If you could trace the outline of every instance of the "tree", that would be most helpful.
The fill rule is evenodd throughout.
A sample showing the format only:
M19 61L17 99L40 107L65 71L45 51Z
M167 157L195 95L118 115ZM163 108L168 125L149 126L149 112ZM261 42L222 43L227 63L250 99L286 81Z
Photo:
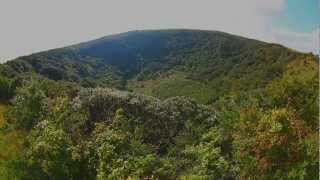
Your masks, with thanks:
M60 179L70 179L77 178L79 173L79 162L75 159L74 159L72 154L73 146L70 136L65 132L61 129L56 127L55 123L45 120L37 124L33 130L29 133L27 140L28 144L28 148L26 152L25 157L30 174L33 174L34 178L38 178L41 179L45 178Z
M229 163L224 157L221 151L221 147L222 139L221 134L218 129L212 128L206 133L204 133L199 143L189 146L184 151L186 156L192 160L193 160L192 165L192 175L196 175L204 179L221 179L225 177L230 170Z
M239 176L245 178L257 178L258 173L261 177L270 178L300 178L304 179L308 177L312 177L313 171L309 169L314 169L319 165L311 157L315 158L316 154L307 153L305 152L310 152L310 144L306 147L305 142L310 142L313 137L311 129L306 124L306 123L300 120L295 112L289 109L283 108L270 110L265 112L255 108L250 108L241 112L241 117L239 122L237 125L237 130L234 135L235 158L240 172Z
M44 90L43 92L42 82L35 81L31 81L30 84L27 85L19 89L13 101L13 108L10 109L8 119L10 122L21 128L24 128L29 130L38 122L39 122L45 110L45 104L46 96Z

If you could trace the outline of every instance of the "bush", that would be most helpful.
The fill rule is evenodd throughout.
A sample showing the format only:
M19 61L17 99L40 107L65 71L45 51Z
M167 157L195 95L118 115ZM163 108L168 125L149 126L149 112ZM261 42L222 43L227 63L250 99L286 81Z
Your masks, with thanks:
M12 98L14 93L14 89L15 89L13 86L12 80L10 80L10 79L0 75L0 100L8 100Z

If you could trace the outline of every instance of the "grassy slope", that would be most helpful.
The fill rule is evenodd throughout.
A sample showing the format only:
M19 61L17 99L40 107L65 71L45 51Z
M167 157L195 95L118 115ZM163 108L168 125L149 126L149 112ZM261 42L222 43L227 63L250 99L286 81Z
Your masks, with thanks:
M174 73L167 75L157 79L153 79L145 81L139 81L133 80L128 82L128 89L132 90L135 92L151 95L157 97L161 99L165 99L169 97L178 96L185 96L194 98L202 103L206 103L212 93L212 89L204 84L204 83L189 79L186 77L185 73L181 72L174 72Z

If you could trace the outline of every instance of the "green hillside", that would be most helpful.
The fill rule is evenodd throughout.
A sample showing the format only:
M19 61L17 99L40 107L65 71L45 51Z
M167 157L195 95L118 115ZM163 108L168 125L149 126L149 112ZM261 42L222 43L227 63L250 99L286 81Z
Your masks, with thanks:
M114 87L120 89L132 90L163 98L176 95L187 95L193 97L202 103L212 103L220 97L235 92L245 92L265 87L269 82L281 76L290 62L299 59L316 59L311 55L295 52L280 45L267 43L215 31L185 30L155 30L151 31L135 31L111 36L69 47L38 53L28 56L18 58L3 65L1 72L9 77L13 77L26 72L34 72L54 80L75 82L85 87ZM196 92L201 91L201 96Z
M38 53L18 58L0 65L0 100L7 105L0 104L0 177L7 179L94 179L100 180L111 179L179 179L184 180L205 179L319 179L319 58L311 53L300 53L277 44L272 44L215 31L187 30L154 30L152 31L135 31L106 37L96 40L68 47Z

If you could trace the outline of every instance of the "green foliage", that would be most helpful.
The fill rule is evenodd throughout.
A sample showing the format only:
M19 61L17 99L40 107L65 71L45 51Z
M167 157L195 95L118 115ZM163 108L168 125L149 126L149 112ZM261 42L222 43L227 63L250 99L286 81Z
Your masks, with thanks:
M221 133L216 129L210 129L208 133L204 134L201 139L199 144L190 146L185 149L186 156L192 156L189 158L194 159L192 171L192 175L198 175L204 179L220 179L224 177L229 170L229 163L223 156L221 152L221 146L222 140Z
M2 179L12 179L16 177L23 177L21 171L17 170L18 168L13 167L18 163L16 163L20 158L20 153L23 149L24 147L23 143L24 141L25 133L22 131L17 131L7 126L7 121L6 123L5 115L8 110L10 106L1 102L0 105L0 174Z
M240 122L237 127L238 131L235 132L234 136L236 149L235 154L241 172L240 176L253 178L257 177L257 173L266 178L282 178L286 177L295 178L300 178L304 179L311 176L307 172L311 168L317 167L317 163L310 159L310 156L306 154L306 151L310 151L302 143L312 137L311 129L306 126L302 121L298 119L295 113L287 109L275 109L268 112L260 112L256 109L248 109L242 113ZM317 154L313 154L312 158Z
M34 81L33 81L28 85L18 90L17 94L14 100L14 105L11 109L9 113L9 121L19 127L27 129L30 129L39 122L41 117L43 116L45 112L44 111L43 106L45 106L45 100L46 96L43 90L42 86L42 82Z
M54 86L54 82L43 81L41 82L32 82L18 91L17 97L21 97L21 101L14 102L9 118L19 128L24 128L30 131L27 138L25 150L21 159L15 167L22 174L28 174L32 177L66 179L81 177L102 179L115 178L149 178L172 179L177 178L179 173L178 166L173 158L168 155L169 148L181 143L175 138L179 136L201 141L201 134L215 125L214 112L205 106L197 104L193 101L186 98L173 98L163 101L150 97L137 94L106 89L86 89L79 92L78 96L71 100L69 95L55 96L48 93ZM185 142L192 146L196 142ZM25 107L25 111L16 111Z
M0 74L7 78L0 78L0 90L6 100L15 95L9 111L7 126L26 133L26 139L20 154L6 163L6 175L18 179L289 179L318 179L319 158L318 127L319 104L318 61L313 55L295 52L278 45L251 40L219 32L180 30L152 31L132 32L104 38L75 46L35 54L16 59L0 66ZM153 96L104 88L87 88L96 86L128 89ZM202 105L198 101L209 105Z
M316 74L310 77L301 79L295 78L291 76L286 76L280 80L273 83L269 86L269 91L272 103L274 106L279 107L289 106L291 108L296 110L300 117L310 125L314 129L318 128L318 122L319 106L318 102L319 96L319 92L318 94L319 88L318 75Z
M227 96L231 93L235 93L259 90L272 81L282 76L286 70L286 66L297 60L315 61L315 56L298 53L275 44L270 44L215 31L185 30L160 30L158 31L137 31L111 36L69 47L52 50L18 58L0 66L0 73L10 77L15 77L27 73L36 73L53 80L73 82L84 87L111 87L136 91L164 99L176 96L189 96L204 104L211 104L223 96Z
M260 103L255 103L242 108L239 112L239 121L235 125L235 130L233 134L235 151L235 156L240 173L239 176L243 178L257 178L257 174L266 179L284 179L288 178L297 179L317 179L318 175L317 173L319 165L318 160L318 153L313 152L318 150L318 142L315 141L315 134L317 134L319 124L318 119L319 108L318 95L318 73L316 69L310 68L306 75L304 68L309 65L317 62L309 61L305 61L301 66L289 66L283 77L269 84L264 98L257 101ZM298 64L302 61L297 61L293 64Z
M8 100L12 98L13 96L14 91L15 91L13 83L11 79L5 77L0 75L0 100Z
M95 166L97 173L97 179L110 179L119 178L126 179L130 177L133 178L160 177L164 178L169 176L170 171L161 172L162 163L157 155L153 152L149 146L140 143L131 138L131 134L128 134L110 129L109 127L102 127L105 126L101 124L97 124L92 141L89 146L90 151L89 162L93 162L93 169Z
M33 174L35 178L36 177L42 179L48 177L55 179L72 179L78 173L77 164L78 162L72 159L72 142L70 136L65 132L61 129L55 127L55 125L50 124L51 122L44 120L37 124L34 128L30 133L28 137L28 149L26 153L26 159L28 168L32 170L29 174Z

